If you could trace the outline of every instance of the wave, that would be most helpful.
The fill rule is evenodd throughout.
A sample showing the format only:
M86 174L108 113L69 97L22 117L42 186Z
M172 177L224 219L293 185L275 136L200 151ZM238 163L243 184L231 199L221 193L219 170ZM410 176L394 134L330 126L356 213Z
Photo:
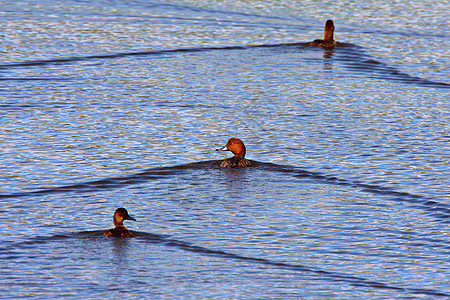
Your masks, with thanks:
M413 289L398 287L356 276L323 270L317 268L313 268L303 265L277 261L263 258L257 258L235 254L219 250L214 250L182 241L172 239L168 237L151 234L140 234L141 237L152 242L158 242L170 247L175 247L186 251L198 253L204 255L211 255L226 259L230 259L247 262L294 271L309 273L315 275L317 280L322 280L325 278L330 281L347 283L356 287L368 287L382 289L394 290L400 292L415 294L420 294L434 296L448 297L449 295L439 291L428 289Z
M185 251L202 255L218 257L226 261L231 260L239 261L261 265L274 268L303 273L308 273L309 280L325 281L343 283L351 285L357 288L361 287L395 291L402 294L449 297L450 295L438 290L421 288L411 288L401 287L361 277L338 272L330 271L304 265L291 263L284 261L278 261L265 258L257 258L214 249L211 249L188 242L178 240L165 235L151 234L144 232L132 232L136 235L131 239L137 239L148 243L157 244L161 244L167 247L173 247ZM39 247L39 245L58 242L67 244L67 240L92 239L112 239L103 236L104 231L85 231L68 235L38 236L25 241L8 243L4 244L0 249L0 254L6 255L10 258L22 256L23 249ZM127 241L130 239L115 239L115 241Z
M439 221L445 223L450 223L450 205L436 201L436 199L431 197L398 191L391 188L352 180L348 180L329 175L325 175L320 173L307 171L291 166L285 166L269 163L255 161L251 160L252 164L257 168L270 172L279 172L291 174L295 178L305 178L315 180L321 183L350 187L366 193L387 196L389 200L401 203L407 203L413 205L421 210L425 211ZM98 192L104 190L112 190L170 176L175 176L198 169L208 169L213 168L220 169L220 160L210 160L174 166L153 168L129 176L107 178L93 181L33 191L22 192L7 194L0 194L0 200L11 198L31 197L65 193L81 193Z
M412 76L382 62L378 61L365 53L362 47L353 44L345 43L339 43L338 47L332 50L324 50L327 54L327 58L332 59L343 64L347 68L372 78L394 81L406 84L415 84L426 87L443 88L450 88L450 84L447 83L437 82L415 76ZM308 43L285 43L281 44L267 44L244 46L225 46L213 47L191 48L184 48L161 50L155 50L117 53L103 54L42 60L38 60L15 62L0 64L0 69L6 69L22 67L32 67L59 64L68 64L82 61L93 60L113 59L134 56L142 56L185 53L211 51L242 50L256 48L274 48L292 46L296 49L300 48L305 49L315 49L310 47ZM44 79L32 77L28 78L14 78L0 77L0 81L5 80L44 80Z
M275 164L265 163L261 165L265 168L289 173L298 178L308 178L316 180L322 183L326 183L340 186L344 186L357 189L362 192L389 197L389 200L401 203L407 203L415 205L418 208L427 212L438 220L445 223L450 223L450 205L443 203L437 202L434 198L405 192L397 191L391 188L352 180L348 180L329 175L328 175L302 170L295 167L287 166L280 166Z
M346 67L351 70L360 73L366 74L370 78L380 79L404 83L405 84L415 84L426 87L446 88L450 88L450 84L447 83L437 82L415 76L410 75L375 59L366 53L362 47L351 44L342 44L342 48L337 51L336 52L335 60L342 63Z

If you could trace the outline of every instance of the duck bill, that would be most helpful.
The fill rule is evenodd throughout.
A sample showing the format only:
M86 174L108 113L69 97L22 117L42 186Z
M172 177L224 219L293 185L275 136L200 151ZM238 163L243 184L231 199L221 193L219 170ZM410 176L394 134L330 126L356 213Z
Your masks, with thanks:
M129 216L125 219L128 220L136 221L136 219L132 218L134 217Z
M225 147L224 145L224 147L216 149L215 151L228 151L229 150L226 145Z

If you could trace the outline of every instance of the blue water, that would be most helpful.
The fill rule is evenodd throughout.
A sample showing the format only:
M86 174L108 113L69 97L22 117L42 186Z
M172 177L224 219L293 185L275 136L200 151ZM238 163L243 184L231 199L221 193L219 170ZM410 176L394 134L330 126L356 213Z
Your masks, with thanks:
M281 1L184 1L156 2L134 1L31 1L0 4L2 32L0 58L0 165L0 263L0 298L251 298L441 298L450 297L449 111L449 11L445 4L425 1L389 3L370 2L345 4ZM257 166L244 169L221 169L218 164L231 153L213 151L223 146L230 137L242 138L247 147L247 157ZM113 226L112 215L117 207L125 207L137 221L124 223L136 236L129 239L105 238L102 233ZM335 39L342 43L331 51L307 47L307 42L322 37L324 21L332 17L336 25Z

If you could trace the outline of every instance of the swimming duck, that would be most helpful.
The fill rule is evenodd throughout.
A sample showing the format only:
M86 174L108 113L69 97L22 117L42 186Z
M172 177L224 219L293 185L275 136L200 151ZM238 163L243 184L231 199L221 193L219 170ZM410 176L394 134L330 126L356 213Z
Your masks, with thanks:
M221 167L231 168L242 167L248 167L252 166L251 162L244 158L246 153L246 149L244 143L240 139L236 138L230 138L225 146L215 150L218 151L231 151L234 155L233 157L226 159L221 163Z
M326 49L330 49L334 48L337 44L337 42L333 40L334 28L334 24L332 20L327 20L325 25L324 32L324 39L317 39L309 43L309 46L314 47L322 47Z
M123 224L124 219L125 220L131 220L136 221L135 219L130 216L125 208L118 208L115 212L113 218L115 228L111 229L104 233L104 236L111 237L132 237L133 235Z

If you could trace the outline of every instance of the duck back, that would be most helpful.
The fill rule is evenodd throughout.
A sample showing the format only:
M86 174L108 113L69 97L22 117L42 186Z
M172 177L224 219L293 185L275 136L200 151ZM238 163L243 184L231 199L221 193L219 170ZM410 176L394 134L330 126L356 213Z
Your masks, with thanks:
M222 162L220 166L223 167L231 168L246 167L250 167L252 166L251 162L243 157L239 157L236 156L226 159Z
M129 237L133 237L133 235L127 228L123 227L124 228L118 227L111 229L106 232L105 232L104 236L111 237L122 237L120 238Z

